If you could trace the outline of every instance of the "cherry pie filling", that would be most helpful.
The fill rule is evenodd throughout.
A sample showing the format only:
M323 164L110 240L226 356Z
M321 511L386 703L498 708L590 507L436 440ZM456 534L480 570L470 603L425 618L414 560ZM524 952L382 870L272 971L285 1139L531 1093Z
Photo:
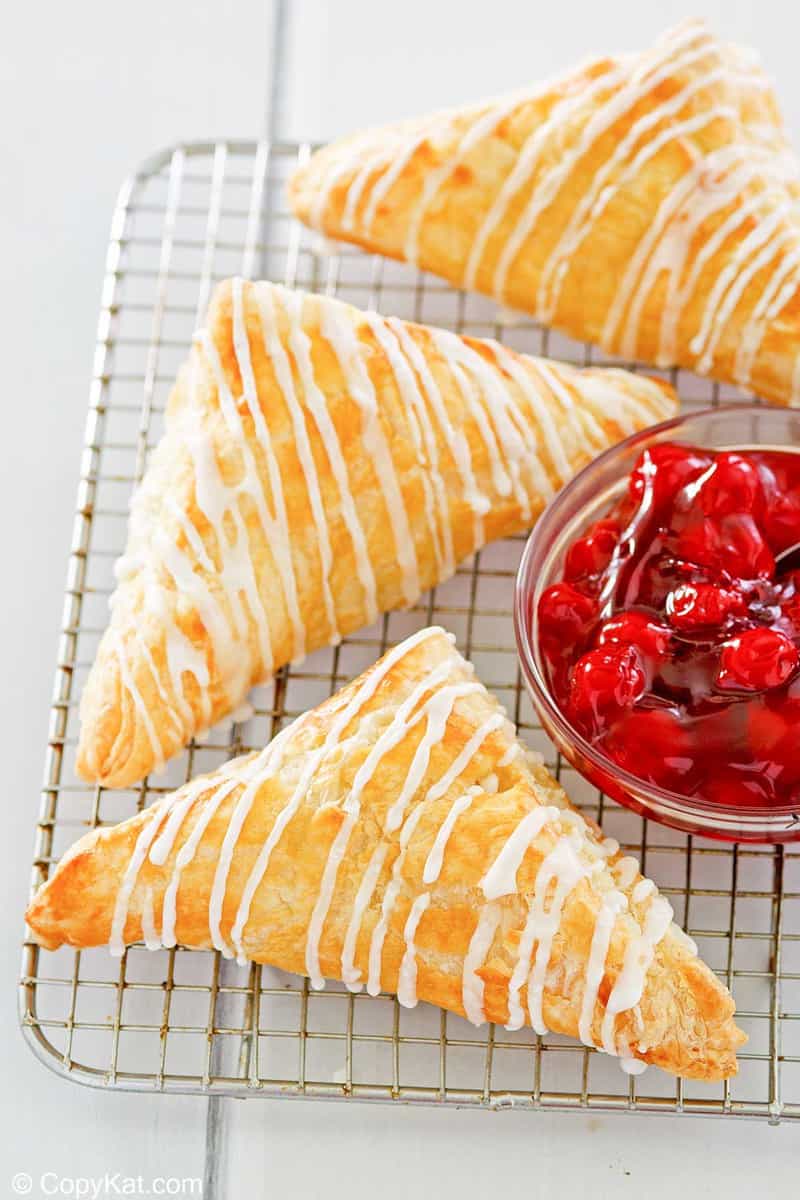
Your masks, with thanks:
M800 571L776 571L776 556L800 541L800 453L768 450L712 451L666 442L643 452L631 476L626 493L613 509L568 548L562 579L543 592L538 609L540 644L553 696L572 725L608 758L638 778L680 794L727 806L800 806Z

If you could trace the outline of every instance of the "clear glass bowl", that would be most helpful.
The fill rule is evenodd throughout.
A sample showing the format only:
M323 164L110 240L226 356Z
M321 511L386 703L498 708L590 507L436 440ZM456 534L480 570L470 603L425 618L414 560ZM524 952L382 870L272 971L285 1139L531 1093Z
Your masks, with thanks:
M604 515L623 491L639 454L646 448L665 441L677 441L716 450L754 448L793 449L800 453L800 412L761 405L735 405L685 415L632 436L598 457L562 490L540 518L525 547L516 579L514 613L516 637L522 672L533 703L543 727L565 758L582 774L609 796L644 816L688 832L729 840L780 842L800 840L800 812L786 807L754 808L718 805L663 789L640 780L604 756L571 725L552 696L539 646L537 613L540 594L561 577L566 549L589 525Z

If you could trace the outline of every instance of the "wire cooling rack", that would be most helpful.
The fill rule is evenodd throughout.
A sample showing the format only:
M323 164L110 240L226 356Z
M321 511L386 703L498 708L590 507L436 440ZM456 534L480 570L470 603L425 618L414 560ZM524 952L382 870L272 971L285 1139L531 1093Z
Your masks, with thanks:
M290 217L284 197L287 175L310 154L310 146L229 142L184 144L143 163L121 190L111 229L70 560L32 880L37 887L70 844L88 828L122 820L196 773L214 768L231 754L263 745L287 721L317 703L416 628L433 621L448 627L534 748L541 749L577 804L597 818L658 883L708 963L732 989L749 1039L736 1080L716 1085L677 1081L654 1069L637 1079L624 1076L614 1061L567 1039L472 1025L426 1005L406 1011L391 997L354 996L335 983L315 994L304 980L264 967L240 967L211 952L130 950L118 961L103 950L46 952L25 941L21 983L22 1025L31 1047L53 1070L84 1083L113 1088L256 1096L331 1097L470 1105L760 1116L773 1121L800 1117L800 848L733 846L692 837L649 823L605 799L555 755L531 710L518 673L511 616L513 581L522 539L490 545L410 611L390 614L336 648L318 652L253 693L253 715L244 723L224 723L158 775L127 791L110 791L80 782L74 770L78 699L106 619L114 559L123 551L129 500L160 432L169 389L216 281L232 274L263 277L344 297L362 307L503 340L516 348L584 363L604 361L597 352L500 312L489 300L459 293L413 269L342 247L325 246ZM738 394L681 373L674 381L689 407L738 398Z

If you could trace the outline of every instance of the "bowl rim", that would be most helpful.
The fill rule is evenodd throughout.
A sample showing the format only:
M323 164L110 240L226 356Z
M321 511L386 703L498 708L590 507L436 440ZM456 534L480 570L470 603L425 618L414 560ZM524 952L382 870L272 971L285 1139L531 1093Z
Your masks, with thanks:
M579 471L548 504L527 538L516 574L514 586L513 618L518 657L528 691L540 717L544 715L557 732L560 740L574 748L577 754L599 772L612 777L621 790L654 809L653 818L674 816L676 821L700 818L710 829L714 827L727 834L732 823L740 827L742 835L785 833L796 826L800 837L800 805L752 806L725 806L660 787L633 774L600 751L573 726L557 703L538 660L538 605L531 606L528 620L528 597L542 587L532 577L547 534L558 522L560 515L579 486L602 465L629 450L702 418L757 415L766 412L800 419L799 411L773 405L733 403L684 412L668 420L638 431L605 450ZM578 772L588 778L582 768L573 763Z

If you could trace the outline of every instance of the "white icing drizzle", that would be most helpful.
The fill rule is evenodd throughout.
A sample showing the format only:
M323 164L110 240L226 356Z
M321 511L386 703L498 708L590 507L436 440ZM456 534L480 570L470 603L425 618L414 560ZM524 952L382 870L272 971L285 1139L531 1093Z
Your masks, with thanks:
M255 759L247 763L239 774L239 780L246 784L235 805L227 826L215 872L209 903L209 922L212 945L226 957L233 957L233 952L221 934L221 923L229 873L238 839L256 797L268 779L272 777L280 767L285 744L293 730L297 729L297 722L283 729ZM238 953L241 948L232 933L233 946Z
M515 93L499 104L493 104L467 131L458 143L454 152L440 166L426 173L420 196L410 210L403 254L407 262L416 265L418 257L418 244L421 225L426 212L441 188L471 151L491 134L511 112L515 110L526 97L524 93Z
M161 941L156 930L154 914L153 888L149 886L144 889L141 918L143 939L146 948L151 951L161 949Z
M715 106L686 120L674 122L649 140L623 169L619 170L638 141L656 125L677 115L695 93L729 78L730 73L724 66L695 77L676 94L656 106L636 121L595 173L591 184L575 208L566 229L543 265L539 286L537 310L543 320L551 321L556 310L561 287L571 258L610 202L624 186L636 178L642 167L666 145L698 131L713 120L725 115L734 121L738 113L729 106ZM670 65L670 70L678 71L683 63L679 60ZM707 48L700 52L701 57L709 52Z
M594 1045L591 1029L600 986L604 975L606 962L614 926L618 914L626 910L628 905L627 897L620 891L613 889L603 895L595 923L584 979L584 986L579 1023L579 1037L585 1045Z
M753 251L757 251L770 241L792 207L785 201L765 217L761 218L747 234L739 240L733 255L729 257L710 290L698 331L689 345L701 363L708 354L708 349L720 320L720 310L726 294L738 278L740 270L748 261ZM721 236L742 226L741 211L730 215L727 222L716 231L717 236L715 248L721 244ZM763 192L758 198L763 204Z
M137 685L132 671L129 666L122 636L113 635L113 643L119 668L121 683L131 698L144 728L152 749L155 770L164 764L164 750L147 705Z
M528 848L548 822L558 820L559 810L553 806L541 806L533 809L523 817L508 837L494 861L480 882L480 886L486 899L493 900L502 896L517 893L516 876Z
M231 934L234 947L241 953L242 940L253 896L265 876L273 849L302 803L313 778L326 757L337 745L345 729L374 695L381 682L398 662L428 637L443 632L437 627L430 627L416 633L388 653L366 676L348 703L337 712L322 744L308 754L297 783L288 801L278 814L268 837L262 847L245 885ZM220 888L224 891L227 870L221 880Z
M479 390L468 373L459 362L451 360L448 364L462 396L477 426L483 442L488 452L493 485L500 496L508 496L512 490L511 478L503 462L497 438L479 397ZM484 540L482 519L482 513L475 510L475 538L476 546L482 545Z
M309 221L313 229L323 232L325 227L324 219L333 189L340 178L344 177L358 158L360 147L349 155L343 155L339 161L330 165L324 177L318 182L309 211Z
M168 817L160 833L151 846L148 857L151 863L159 866L164 865L173 849L178 831L181 827L186 815L197 797L212 786L207 778L202 778L184 786L170 806Z
M751 161L742 161L746 153L743 147L725 146L703 158L699 157L683 179L678 182L659 207L653 225L662 239L654 245L650 230L637 248L609 311L606 328L618 324L625 306L632 297L621 340L622 347L635 345L643 306L659 272L667 270L667 287L660 325L656 360L658 365L669 366L674 361L679 323L704 266L729 234L748 217L754 201L742 200L742 194L753 174ZM684 282L680 284L691 248L701 225L730 203L736 207L697 250ZM642 270L648 254L652 256L647 268Z
M275 536L277 545L280 536L269 514L252 450L245 436L238 408L229 388L217 349L207 330L201 330L196 336L211 367L216 382L221 411L235 442L241 449L244 473L238 488L227 488L222 481L214 456L213 445L201 441L207 453L206 467L213 467L213 473L203 470L195 459L197 502L215 530L222 560L222 578L229 596L238 598L243 590L258 631L260 652L265 675L272 672L274 661L269 618L259 591L248 543L248 535L239 504L239 495L241 491L251 499L257 510L265 539ZM226 512L230 513L236 528L236 541L231 545L222 526L222 518ZM276 566L286 574L286 565L279 550L276 554ZM282 580L285 589L294 588L294 575L289 571L289 577ZM201 482L210 485L206 504L201 498ZM246 638L246 617L239 625L239 637Z
M389 848L388 841L381 841L375 848L363 876L356 895L346 933L342 955L341 971L343 980L350 991L359 993L362 989L361 972L355 965L355 956L358 936L365 912L371 900Z
M527 999L530 1022L535 1032L542 1034L548 1032L543 1017L543 997L546 972L550 959L553 940L560 927L564 903L567 897L581 879L590 873L591 865L583 862L578 852L580 833L564 836L560 834L555 845L542 862L537 873L534 893L520 942L519 955L508 987L509 1021L507 1027L512 1030L520 1028L524 1022L524 1011L519 999L521 987L527 978L528 990ZM531 967L534 943L536 943L536 953ZM555 887L547 905L551 884Z
M461 775L472 761L488 737L499 728L507 723L507 719L503 713L498 711L493 713L475 730L447 770L435 784L429 789L426 799L431 802L444 795L452 785Z
M586 371L582 373L580 385L585 397L608 420L613 420L626 435L635 432L638 424L643 425L652 424L654 416L660 421L667 413L665 395L654 381L637 377L637 396L630 393L630 378L624 373L606 367L601 375Z
M482 788L475 786L463 795L456 798L440 827L425 863L423 871L423 883L430 886L437 881L441 872L446 847L458 817L470 807L475 795L480 792Z
M617 1054L614 1036L614 1026L617 1015L632 1008L641 1001L647 974L654 957L657 947L672 922L673 914L671 907L664 897L654 895L650 902L641 931L631 938L626 948L623 965L608 999L602 1026L601 1040L603 1049L610 1054Z
M313 418L324 446L339 493L343 518L352 542L358 578L364 593L366 611L364 624L371 624L378 614L377 583L368 550L365 533L358 514L340 441L329 412L326 399L316 382L313 369L310 340L302 326L303 295L280 288L283 305L290 317L289 343L302 383L305 402Z
M509 766L522 751L522 749L518 741L514 740L500 759L497 764L498 768L503 768ZM540 754L539 763L541 764L544 760ZM531 751L530 754L538 753Z
M226 940L222 936L221 923L229 873L233 859L233 854L245 821L250 812L254 799L265 782L264 778L255 777L247 784L238 798L227 826L215 872L209 904L209 923L212 945L227 958L232 958L234 953Z
M232 282L232 336L235 359L241 378L244 400L252 420L258 444L265 457L275 519L268 524L262 522L280 577L294 638L292 659L297 660L305 655L306 629L300 611L296 577L292 559L291 538L280 469L269 430L260 404L251 360L249 340L244 313L243 280L236 277ZM271 359L278 383L288 407L292 410L289 392L291 376L283 347L277 334L271 308L265 311L269 298L269 285L256 289L262 303L260 307L261 328L266 350ZM263 489L259 477L254 473L254 477L247 487L251 495L263 498ZM237 423L229 423L232 432L238 432L244 442L244 429L237 411ZM255 466L255 456L247 452L245 459L248 469ZM291 412L296 438L298 433L297 426L296 414Z
M436 344L454 371L459 368L462 376L470 380L475 388L476 406L485 405L503 455L505 469L510 479L511 490L526 520L530 511L530 500L521 478L521 464L528 456L528 464L535 479L536 486L548 496L551 492L546 474L535 452L536 435L529 422L519 408L512 392L506 385L501 373L493 369L487 361L458 336L444 330L437 330L435 336ZM486 341L494 350L496 359L507 353L499 344Z
M697 944L681 927L674 923L671 923L669 931L673 939L679 943L690 955L698 955L698 948Z
M175 585L176 593L187 597L196 609L213 646L226 689L235 692L245 686L246 657L241 648L242 625L246 633L246 620L238 591L229 596L231 611L230 622L210 583L216 570L199 535L180 505L168 507L204 574L196 570L189 554L181 550L172 534L161 523L156 526L153 536L153 546ZM225 494L211 441L199 429L186 432L185 444L193 463L196 503L215 533L221 559L228 544L222 523L225 509ZM158 603L157 588L152 587L149 594L151 602L156 599L156 610L169 624L168 644L178 631L166 602ZM196 378L196 359L192 359L191 379ZM221 580L224 589L226 580L223 561Z
M499 904L487 903L482 907L464 959L462 975L462 1003L467 1019L476 1026L482 1025L486 1020L484 1005L485 984L476 972L483 964L492 945L502 918L502 909Z
M541 428L554 466L563 481L570 475L570 466L564 452L563 441L547 404L543 399L525 367L516 356L498 343L492 342L493 348L499 362L518 384L533 410ZM545 383L560 401L578 435L579 443L583 441L584 435L576 415L574 403L564 388L560 386L553 371L549 371L542 361L537 359L536 368ZM552 494L552 487L548 486L546 494Z
M397 898L402 887L402 873L405 863L407 849L415 829L426 807L423 800L412 812L402 827L399 839L399 852L393 865L391 878L384 892L380 916L372 932L369 949L367 992L374 997L380 993L382 958L384 943L389 922Z
M384 835L397 829L403 822L407 806L420 787L428 767L432 748L442 740L455 702L458 698L481 691L482 685L469 681L438 688L406 727L406 733L422 719L426 719L426 729L414 755L399 796L387 814L383 831ZM388 843L381 841L374 850L357 893L346 934L342 957L342 978L351 990L360 990L360 971L355 967L354 955L363 916L371 901L388 848ZM430 690L432 676L421 690ZM416 700L407 709L411 713Z
M437 444L424 401L414 373L404 355L395 330L379 316L366 312L365 318L373 334L384 352L394 375L403 404L407 410L422 478L427 522L430 530L440 578L449 578L455 570L454 552L447 494L439 466ZM439 515L438 520L434 511L434 492Z
M644 236L636 247L625 272L612 297L600 341L606 347L611 346L614 333L630 301L627 319L620 340L621 349L636 345L642 308L656 276L664 269L668 273L666 293L662 308L656 364L663 367L672 365L676 340L678 322L684 311L679 296L685 299L690 289L684 288L678 293L677 286L697 229L710 214L729 201L717 200L720 189L718 172L729 165L727 160L741 158L740 148L725 146L704 158L695 153L693 166L664 198ZM697 254L694 269L699 273L706 250L704 245ZM653 250L651 260L643 271L646 260Z
M361 800L364 790L371 780L381 760L402 741L409 731L425 714L425 708L412 719L409 718L424 695L439 687L452 672L455 664L453 659L447 659L416 687L399 707L388 727L380 736L355 775L350 792L343 806L345 817L337 832L327 857L318 894L309 924L305 951L306 971L314 988L320 990L325 984L319 968L319 942L334 892L339 867L347 848L351 834L360 816Z
M369 232L376 216L378 207L393 185L398 180L417 151L424 143L437 126L450 123L451 113L436 114L421 126L416 136L410 139L402 150L394 156L388 168L375 182L364 210L361 223L365 232Z
M579 412L563 377L570 370L563 364L549 363L541 359L535 359L536 367L538 373L566 413L575 432L579 445L588 437L593 438L597 448L603 448L607 440L590 407L585 404ZM607 388L615 398L610 407L602 405L601 410L606 418L616 417L622 405L614 388ZM591 389L587 389L585 398L591 401L596 399ZM582 384L586 377L581 377Z
M748 321L741 333L734 368L734 377L744 388L750 384L753 362L767 329L795 294L800 284L800 251L795 250L785 254L754 308Z
M162 907L162 942L167 949L176 946L177 895L183 870L194 858L198 846L210 822L224 801L239 784L240 780L234 777L216 788L208 798L188 837L177 854L171 877L165 891Z
M624 1057L619 1060L620 1067L625 1074L631 1076L639 1076L643 1074L647 1068L647 1064L641 1060L630 1057Z
M158 671L150 650L142 634L137 629L134 634L134 640L138 649L150 672L160 699L164 705L165 715L181 737L183 733L183 727L176 711L172 704L172 699L163 685Z
M632 890L631 897L632 902L637 904L641 903L655 892L655 884L650 880L646 878L641 878Z
M402 887L402 876L408 845L420 819L431 803L443 796L469 765L488 736L506 720L502 713L496 712L482 723L474 732L446 772L430 788L405 821L400 832L399 843L400 850L394 862L391 879L384 893L380 917L373 931L370 944L367 991L373 996L379 993L384 940L395 903ZM415 755L424 763L413 789L409 789L407 779L403 791L408 793L405 800L398 800L388 814L385 828L388 832L395 828L409 799L418 788L427 767L430 751L430 745L420 754L433 723L429 717L428 727ZM443 735L447 719L437 712L439 740ZM409 776L415 766L413 761Z
M459 697L482 691L480 683L465 681L442 688L433 695L425 706L426 728L416 750L400 793L387 814L385 828L387 832L393 832L401 826L407 806L421 785L428 768L432 749L443 740L448 722L455 702Z
M109 937L109 953L115 957L121 957L125 949L124 933L127 921L130 899L143 863L163 817L164 807L163 802L157 802L148 813L149 819L145 821L137 837L135 845L116 895Z
M462 482L465 501L477 515L482 515L488 511L490 504L487 498L478 488L471 459L468 442L463 430L454 428L449 416L443 397L424 355L414 339L398 320L391 319L387 322L396 335L403 350L420 379L437 424L443 436ZM449 356L443 350L435 332L432 332L434 343L449 365Z
M626 891L631 887L639 872L639 862L631 856L622 856L613 865L613 870L618 886Z
M389 151L385 149L383 153L373 156L368 156L354 175L347 189L341 220L342 228L349 232L355 228L357 208L365 188L374 173L390 161L391 155ZM356 160L360 160L363 156L359 154Z
M530 423L520 411L511 390L505 385L501 373L456 335L444 330L438 330L433 334L436 345L451 367L456 363L477 382L481 403L485 403L503 453L505 469L510 477L513 494L522 512L523 519L527 520L531 511L530 498L521 478L521 463L525 462L532 474L538 492L548 498L553 493L547 475L536 453L535 433ZM488 343L496 353L499 344Z
M314 228L324 233L324 219L331 195L339 180L347 176L350 171L356 168L366 152L374 147L376 140L375 131L368 132L352 140L350 151L336 161L327 163L327 170L316 186L309 214L309 223ZM348 228L345 210L345 228Z
M635 71L627 78L621 87L593 112L573 146L558 157L556 165L543 173L530 192L524 209L504 245L494 272L492 292L499 301L504 300L507 275L517 255L536 225L538 219L550 206L577 163L591 150L592 146L639 102L682 66L707 55L709 51L709 39L705 34L703 46L677 58L673 57L676 47L675 42L665 44L663 52L648 69ZM687 31L677 42L692 42L701 36L696 29Z
M431 898L429 893L423 893L414 900L405 924L403 935L405 948L398 975L397 996L398 1002L406 1008L414 1008L417 1003L417 970L415 938L420 920L429 907Z
M260 316L261 327L267 353L270 358L277 382L290 416L298 456L302 470L319 544L322 581L322 597L331 639L334 645L341 641L330 582L333 565L333 556L318 476L308 435L304 413L296 395L290 363L277 330L277 322L272 287L268 284L258 284L254 289ZM279 491L281 524L286 526L287 547L289 543L288 524L281 491ZM303 651L304 640L296 645L295 657Z
M183 677L187 672L196 680L201 725L211 722L212 709L210 690L210 673L204 651L195 646L166 611L164 588L156 587L150 590L156 592L158 599L156 603L149 596L146 602L149 609L156 614L162 613L161 622L166 630L166 642L165 646L167 669L171 680L175 704L184 729L193 729L195 722L192 706L186 701L184 694Z
M620 343L622 354L634 355L643 306L660 271L668 271L668 294L662 315L657 363L665 367L674 361L678 322L705 266L730 234L753 216L756 220L756 234L761 227L763 207L792 168L777 156L757 146L737 144L724 146L706 155L697 155L694 163L662 201L649 228L637 246L609 308L601 341L607 346L612 345L614 333L627 307L628 313ZM731 203L736 207L698 250L684 284L676 287L696 229L713 214ZM709 294L700 328L716 326L716 309L736 273L724 269ZM753 242L743 251L744 238L737 248L736 260L745 261ZM756 184L756 193L747 198L744 191L751 180ZM732 172L722 186L714 178L728 171ZM702 352L702 343L697 341L697 353ZM675 232L667 232L672 223Z
M625 71L618 68L606 72L554 106L548 117L536 126L523 145L510 171L478 229L464 270L463 287L467 290L474 290L477 276L488 242L504 219L509 206L517 194L528 186L539 162L541 152L546 146L551 135L582 106L592 104L599 93L614 88L625 80Z
M360 409L362 421L362 438L366 449L371 456L389 517L402 578L402 592L408 606L418 598L420 590L416 550L397 472L380 418L375 390L365 364L364 350L343 307L334 301L322 304L320 328L322 334L329 343L341 367L349 393Z
M796 240L797 228L790 226L781 230L775 238L769 238L774 226L779 228L789 206L776 209L774 213L762 220L758 228L759 239L745 238L718 278L717 285L724 279L727 271L733 271L727 280L731 285L724 299L714 313L709 326L705 326L705 313L700 335L689 344L694 353L703 345L704 332L707 340L697 363L697 369L701 374L711 369L716 349L723 331L748 285L761 269L774 259L786 242ZM746 252L765 241L768 242L750 261L746 267L742 267L737 260L741 257L746 258Z

